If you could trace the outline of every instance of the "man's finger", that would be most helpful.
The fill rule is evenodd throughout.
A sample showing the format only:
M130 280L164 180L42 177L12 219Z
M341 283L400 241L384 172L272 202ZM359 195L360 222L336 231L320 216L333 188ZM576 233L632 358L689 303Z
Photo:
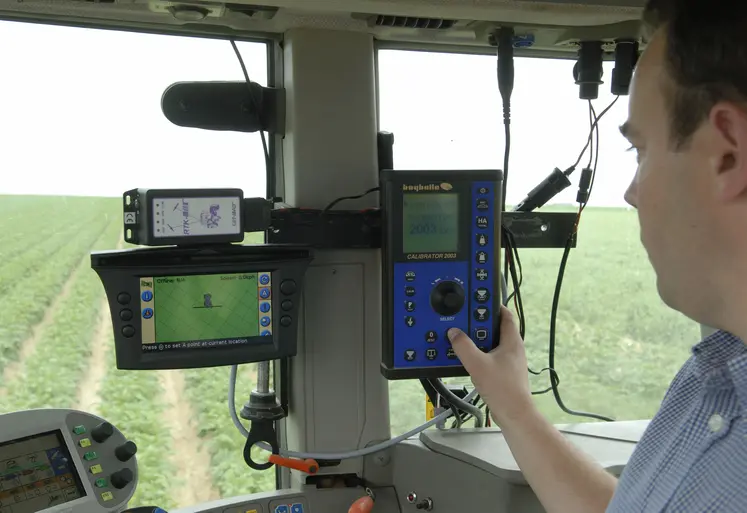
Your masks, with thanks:
M515 323L513 312L505 306L501 304L500 311L500 345L505 346L511 346L517 344L521 344L524 342L517 336L518 329Z
M474 343L466 334L457 328L452 328L448 330L447 335L457 356L468 372L479 362L483 360L486 356Z

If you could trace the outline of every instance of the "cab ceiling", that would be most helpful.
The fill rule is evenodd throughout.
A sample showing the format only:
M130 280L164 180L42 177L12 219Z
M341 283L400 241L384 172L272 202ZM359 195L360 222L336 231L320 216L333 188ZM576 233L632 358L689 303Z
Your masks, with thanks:
M528 0L326 0L234 0L229 3L203 2L178 2L151 0L0 0L0 17L5 19L178 33L244 37L280 35L290 29L305 27L310 28L369 32L382 41L419 45L436 43L457 47L488 48L489 34L501 25L512 25L525 42L523 51L541 54L575 52L579 40L612 40L638 36L640 12L646 0L550 0L539 2Z

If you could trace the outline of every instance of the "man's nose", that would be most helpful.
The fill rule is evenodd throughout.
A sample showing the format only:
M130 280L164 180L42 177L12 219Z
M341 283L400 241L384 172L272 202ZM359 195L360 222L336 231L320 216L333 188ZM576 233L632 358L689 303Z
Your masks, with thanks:
M633 207L637 209L637 182L636 177L634 177L624 195L625 201Z

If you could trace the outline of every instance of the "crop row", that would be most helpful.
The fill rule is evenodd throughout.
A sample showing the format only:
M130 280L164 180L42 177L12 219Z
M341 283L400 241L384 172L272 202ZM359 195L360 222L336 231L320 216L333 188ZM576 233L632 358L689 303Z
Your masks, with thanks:
M62 299L53 312L51 321L40 334L34 353L22 365L19 379L7 384L8 397L0 407L8 411L37 408L68 408L74 406L78 384L85 374L95 338L97 322L102 308L103 287L97 275L90 267L88 260L84 259L74 272L69 294ZM119 226L111 222L96 243L116 244L119 233Z
M230 497L242 494L271 490L275 488L275 470L256 471L248 467L243 458L243 450L246 440L233 425L227 406L229 375L230 367L218 367L216 368L193 369L185 371L186 393L196 412L198 423L202 428L199 435L207 446L211 457L211 471L213 479L222 497ZM255 385L254 372L256 365L239 367L236 391L237 412L248 401L250 392ZM251 425L246 421L247 428Z
M97 220L90 218L89 229L80 231L54 253L48 254L46 264L34 273L16 277L14 283L4 294L0 295L0 371L7 362L16 357L19 343L31 334L32 327L40 321L53 299L61 293L64 284L92 247L99 245L98 241L107 227L116 226L111 222L103 219Z

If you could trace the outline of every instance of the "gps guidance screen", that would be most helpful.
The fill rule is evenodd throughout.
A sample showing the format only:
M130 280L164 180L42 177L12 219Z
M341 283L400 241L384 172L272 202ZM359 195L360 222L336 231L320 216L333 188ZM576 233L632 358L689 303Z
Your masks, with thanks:
M140 278L140 294L143 352L185 349L226 347L250 343L248 338L272 335L270 273L243 273L203 275L147 277Z

